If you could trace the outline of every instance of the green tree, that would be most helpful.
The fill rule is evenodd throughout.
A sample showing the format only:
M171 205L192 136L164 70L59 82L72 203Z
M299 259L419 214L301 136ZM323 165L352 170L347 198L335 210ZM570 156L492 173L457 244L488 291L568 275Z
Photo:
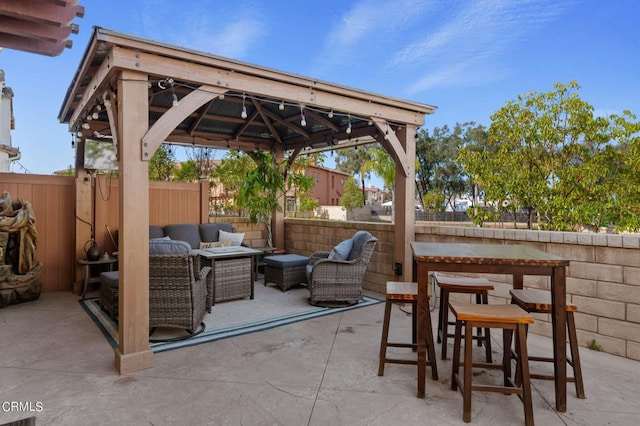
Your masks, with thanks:
M627 187L638 183L638 177L628 172L626 165L634 161L628 149L638 137L638 123L630 121L636 118L628 112L607 118L595 116L593 107L578 96L579 84L571 82L567 84L556 83L553 91L545 93L530 92L510 101L493 115L486 146L481 149L466 147L461 150L459 158L466 172L482 186L486 201L493 203L497 208L514 212L523 207L529 214L529 228L536 216L541 227L554 230L574 230L581 226L596 227L618 222L633 227L633 220L625 222L621 217L630 217L628 204L638 197L624 192L619 183L626 180Z
M240 189L237 200L239 205L245 208L251 222L262 222L265 226L267 235L266 236L268 246L272 246L272 237L271 218L274 211L282 211L281 200L285 193L285 179L284 175L281 171L282 165L276 163L275 158L271 153L258 151L247 154L256 162L256 167L248 172Z
M159 181L170 181L174 174L175 166L175 150L171 145L165 144L161 144L149 161L148 168L149 179Z
M335 160L336 162L336 169L359 177L362 196L362 202L361 206L364 205L365 195L365 182L370 176L370 171L367 170L366 164L372 160L371 147L364 145L359 147L348 148L337 151Z
M363 207L364 196L361 190L360 190L358 182L352 177L349 177L345 182L344 189L344 193L339 201L339 205L343 207L347 210L352 210L359 207Z
M174 178L176 181L187 182L193 182L199 180L199 176L196 164L194 160L190 160L181 163L180 166L175 169L175 174Z
M238 214L243 215L244 211L236 202L244 182L245 178L256 166L255 162L245 152L234 150L226 152L226 156L222 158L220 164L212 170L211 175L212 180L210 185L220 185L223 189L225 198L234 201L226 206L227 210L236 209Z
M455 199L465 194L473 194L472 183L465 174L458 159L459 151L464 146L483 143L485 132L484 127L471 122L462 124L456 123L452 130L446 125L441 128L435 127L430 135L428 130L422 129L417 133L416 154L418 165L416 176L417 184L416 188L420 198L424 201L427 194L435 193L443 196L430 195L426 204L432 204L437 198L443 198L444 204L455 207Z
M214 162L216 151L216 149L209 147L191 147L186 150L187 158L195 164L196 180L209 177L215 167Z

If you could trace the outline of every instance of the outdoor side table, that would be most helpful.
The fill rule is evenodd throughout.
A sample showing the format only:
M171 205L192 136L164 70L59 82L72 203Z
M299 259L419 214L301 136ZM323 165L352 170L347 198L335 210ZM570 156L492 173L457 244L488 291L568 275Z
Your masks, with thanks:
M93 283L97 283L101 282L99 277L91 277L91 267L99 265L107 265L109 271L112 271L114 265L118 259L109 257L110 258L101 258L95 261L90 261L86 259L78 259L78 264L82 265L81 266L83 284L81 296L81 300L85 300L86 296L86 292L88 284Z
M307 282L306 271L306 266L308 263L308 257L295 254L286 254L282 255L265 256L264 260L265 266L265 271L264 286L269 282L277 284L279 288L283 291L298 284Z

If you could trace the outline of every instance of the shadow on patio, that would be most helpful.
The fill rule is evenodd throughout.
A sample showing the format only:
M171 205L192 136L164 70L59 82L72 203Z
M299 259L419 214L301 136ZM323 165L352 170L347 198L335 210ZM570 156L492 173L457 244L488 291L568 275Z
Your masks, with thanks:
M462 424L462 396L449 389L450 361L438 361L440 380L436 382L427 377L426 399L416 399L415 366L387 365L384 378L376 375L384 303L211 343L155 354L153 368L120 377L115 368L113 350L98 328L85 313L74 295L68 292L44 293L38 301L0 309L0 336L3 346L0 368L2 403L0 424L35 415L37 424L87 425L174 424L317 425ZM554 399L553 382L533 380L534 413L537 424L552 425L636 424L640 418L640 369L635 361L581 348L587 400L578 400L571 382L568 387L567 412L560 414L552 409ZM473 398L473 425L524 424L521 402L514 396L476 394ZM398 309L394 307L391 332L409 336L410 320ZM531 334L529 341L530 351L550 345L549 339ZM32 412L11 410L11 402L23 402ZM500 351L501 336L494 336L494 351Z

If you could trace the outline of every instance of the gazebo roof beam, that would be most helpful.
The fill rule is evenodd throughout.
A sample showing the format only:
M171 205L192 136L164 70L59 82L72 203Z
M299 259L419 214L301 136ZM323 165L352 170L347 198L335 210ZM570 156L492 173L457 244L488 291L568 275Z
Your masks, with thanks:
M299 86L283 81L272 80L262 76L245 74L237 71L233 72L222 69L214 69L210 66L188 62L174 58L159 58L153 54L116 46L113 50L112 55L115 67L133 69L153 75L165 75L178 80L220 87L221 90L231 90L241 92L248 92L269 98L282 99L289 103L312 104L317 107L355 113L362 115L384 118L393 121L412 123L418 125L424 124L424 110L408 111L395 108L390 105L376 102L371 99L359 99L346 94L328 92L314 86L313 82L307 86Z

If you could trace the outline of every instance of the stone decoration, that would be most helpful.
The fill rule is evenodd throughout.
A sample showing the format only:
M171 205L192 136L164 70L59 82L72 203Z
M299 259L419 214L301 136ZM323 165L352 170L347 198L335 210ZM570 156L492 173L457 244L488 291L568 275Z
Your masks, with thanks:
M34 257L37 244L37 231L35 226L36 220L30 203L23 200L12 201L9 193L3 192L0 202L0 308L10 305L38 299L40 295L42 284L40 278L42 264Z

